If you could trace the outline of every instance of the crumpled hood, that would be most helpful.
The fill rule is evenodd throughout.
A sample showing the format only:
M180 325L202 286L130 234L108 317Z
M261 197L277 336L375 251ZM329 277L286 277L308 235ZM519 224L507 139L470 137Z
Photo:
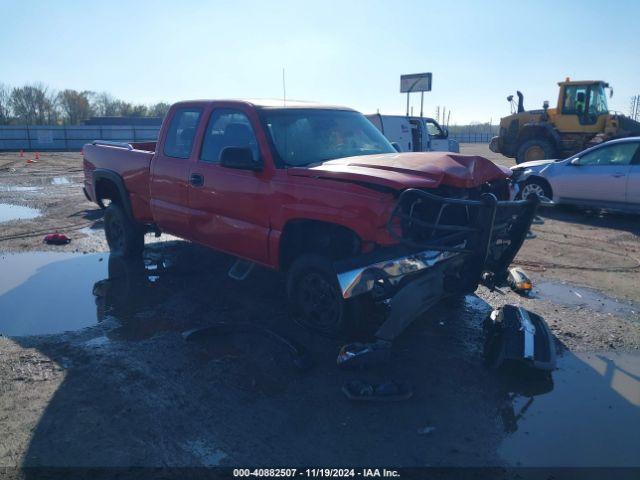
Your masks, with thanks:
M445 152L406 152L350 157L329 161L318 166L310 167L294 167L287 170L290 175L329 179L379 185L395 189L414 188L437 188L442 185L460 188L470 188L477 187L489 181L508 178L511 174L510 169L500 166L481 156L467 155Z

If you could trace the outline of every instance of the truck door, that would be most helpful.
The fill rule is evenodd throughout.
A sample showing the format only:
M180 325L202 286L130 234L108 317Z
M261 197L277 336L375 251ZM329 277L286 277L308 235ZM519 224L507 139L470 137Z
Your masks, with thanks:
M202 112L202 107L183 107L170 112L171 117L169 125L157 144L158 148L151 163L150 180L150 203L154 220L161 230L190 240L189 224L188 191L189 162Z
M222 251L262 263L267 263L268 255L269 213L268 204L265 200L269 190L269 183L265 178L265 172L234 169L220 166L220 154L225 147L248 147L253 151L254 159L260 160L261 154L255 134L257 125L253 125L246 111L236 108L214 108L207 119L200 150L194 153L191 163L189 193L189 204L191 212L191 227L196 241Z
M409 121L411 130L412 146L412 151L416 152L429 151L429 138L424 129L420 120L416 119L410 119Z
M425 119L425 123L428 133L430 140L430 151L449 151L449 143L448 136L440 126L435 120L429 119Z

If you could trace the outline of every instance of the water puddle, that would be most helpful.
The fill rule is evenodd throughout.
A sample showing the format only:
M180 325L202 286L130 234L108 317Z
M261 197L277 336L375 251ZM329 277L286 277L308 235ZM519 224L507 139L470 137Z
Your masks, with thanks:
M95 300L92 291L94 283L107 275L107 254L95 254L85 255L70 253L48 252L30 252L0 255L0 333L7 336L19 336L49 334L80 329L97 323Z
M42 189L42 187L34 186L26 186L6 185L0 185L0 192L31 192L38 191Z
M630 317L640 320L640 306L628 303L609 297L602 293L595 290L582 287L577 287L569 284L547 281L543 281L534 286L534 298L539 298L548 300L554 303L578 308L582 308L607 314L618 315Z
M221 309L202 301L197 293L203 284L211 284L211 262L196 257L198 253L183 242L177 242L181 247L177 249L159 247L160 253L148 247L144 260L130 261L102 253L85 255L69 252L30 252L0 255L0 334L11 336L45 335L77 330L110 319L114 320L121 325L107 333L110 338L118 340L138 340L148 338L162 331L180 331L194 326L179 303L183 302L187 308L200 302L204 311L215 312Z
M23 220L32 219L40 216L40 210L24 206L4 203L0 203L0 223L9 221L18 220Z
M68 177L62 176L58 176L60 177L55 177L50 180L51 185L68 185L72 184L72 182Z
M499 454L511 465L555 467L579 466L584 467L623 466L640 466L637 435L640 430L640 355L636 353L605 353L575 354L567 351L559 360L559 369L552 374L551 384L536 391L512 393L510 403L501 413L507 436L499 448Z

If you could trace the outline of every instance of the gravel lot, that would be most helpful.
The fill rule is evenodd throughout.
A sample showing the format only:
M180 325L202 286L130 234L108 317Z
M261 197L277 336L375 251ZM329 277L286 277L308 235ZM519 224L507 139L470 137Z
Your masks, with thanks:
M233 259L173 238L150 239L143 265L109 258L102 231L101 212L84 198L81 189L82 174L80 153L43 153L37 163L25 163L33 154L0 153L0 334L0 466L161 466L235 465L556 466L640 466L636 436L640 426L640 309L637 291L640 280L640 224L634 216L560 208L542 210L545 223L534 227L536 238L528 241L515 261L530 273L536 286L533 298L523 298L510 291L491 292L483 288L456 307L439 306L415 322L396 344L391 362L375 370L339 371L334 364L340 342L313 335L290 320L283 306L282 277L258 268L242 283L225 275ZM546 317L562 354L552 380L492 371L483 366L481 355L481 323L493 306L515 302ZM339 389L350 379L408 381L414 388L414 398L398 404L362 405L348 402ZM316 366L306 373L296 370L284 345L259 331L186 336L185 332L223 322L264 325L305 346ZM513 161L491 153L484 144L462 146L463 153L479 154L509 166ZM58 230L73 238L69 246L44 246L43 235Z

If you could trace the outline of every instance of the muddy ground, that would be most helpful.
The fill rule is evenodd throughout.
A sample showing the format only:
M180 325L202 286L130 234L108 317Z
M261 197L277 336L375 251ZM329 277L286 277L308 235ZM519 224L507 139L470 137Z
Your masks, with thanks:
M482 288L458 306L440 306L415 322L396 344L391 362L377 369L356 372L338 370L334 362L341 342L314 335L290 320L284 307L281 275L258 268L242 283L225 275L233 259L175 239L161 237L146 249L144 262L124 262L108 255L102 232L101 213L81 194L81 159L78 153L41 154L37 163L26 163L34 154L0 154L0 334L0 466L172 466L224 465L565 466L640 466L637 432L640 427L640 312L637 291L640 280L640 222L633 216L566 209L544 209L545 224L534 226L536 238L528 241L516 260L529 271L537 287L532 298L523 298L510 291L492 292ZM495 372L482 365L480 325L491 308L504 303L518 303L547 318L560 351L559 368L550 378L531 377L523 372ZM339 391L345 380L405 380L415 389L412 399L396 404L362 405L349 402ZM264 326L303 346L314 368L300 372L285 343L262 331ZM57 230L68 234L73 242L63 247L43 246L42 235ZM463 153L478 153L510 166L511 160L491 154L485 145L463 145ZM222 323L239 326L231 332L217 330L189 335L192 330ZM372 317L364 332L376 328Z

